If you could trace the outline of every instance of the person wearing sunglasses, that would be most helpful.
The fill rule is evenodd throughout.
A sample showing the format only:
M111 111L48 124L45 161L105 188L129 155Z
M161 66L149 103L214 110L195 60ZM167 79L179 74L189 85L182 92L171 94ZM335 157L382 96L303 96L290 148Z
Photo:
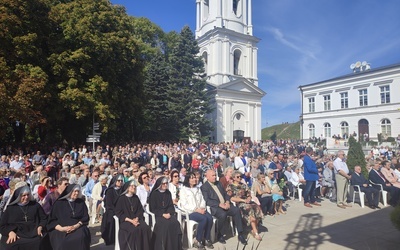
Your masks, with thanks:
M228 185L227 190L232 190L231 197L231 201L235 202L237 207L240 209L243 219L246 222L247 226L251 226L251 233L255 239L260 240L262 239L258 232L258 224L262 221L263 215L261 208L258 204L252 201L251 192L248 186L242 182L242 173L239 171L235 171L233 174L233 183Z

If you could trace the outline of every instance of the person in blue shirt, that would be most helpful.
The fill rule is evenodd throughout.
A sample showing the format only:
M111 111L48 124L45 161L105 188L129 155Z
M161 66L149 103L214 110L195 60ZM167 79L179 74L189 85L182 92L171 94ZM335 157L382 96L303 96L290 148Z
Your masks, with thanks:
M316 182L319 178L317 167L314 161L311 157L313 153L313 149L311 147L307 147L306 150L306 155L305 155L303 160L304 172L304 178L306 181L306 186L303 194L304 198L304 206L311 208L312 208L312 205L318 206L322 205L316 201L315 196L315 192Z

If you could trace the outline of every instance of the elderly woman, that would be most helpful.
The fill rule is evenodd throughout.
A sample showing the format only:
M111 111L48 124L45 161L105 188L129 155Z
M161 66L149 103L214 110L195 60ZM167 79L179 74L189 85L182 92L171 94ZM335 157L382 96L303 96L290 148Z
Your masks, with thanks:
M118 234L120 247L122 249L140 249L146 250L151 249L151 230L149 226L145 223L143 213L144 215L144 210L139 199L136 194L136 188L137 184L135 179L124 184L120 198L117 201L115 209L116 216L118 217L120 225L119 236Z
M282 214L286 214L287 213L283 211L283 199L284 201L283 193L274 177L275 171L272 169L268 169L267 172L267 177L265 183L271 191L272 193L272 197L274 204L274 211L276 215Z
M155 214L156 222L153 233L153 237L152 241L154 245L154 249L167 250L178 250L182 249L182 243L181 241L182 233L180 225L175 215L175 208L172 200L172 196L168 188L168 177L159 177L153 187L149 197L149 208L151 212Z
M393 170L392 168L391 170L391 162L386 160L382 162L382 167L380 170L381 172L389 183L391 183L391 185L397 188L400 188L400 182L398 182L398 179Z
M106 245L110 245L114 244L115 240L115 222L113 217L115 214L115 207L118 199L121 193L123 182L123 175L120 174L113 177L110 182L109 187L105 190L104 199L105 212L102 219L101 228L101 233Z
M0 244L2 249L15 249L22 250L39 249L41 244L42 231L44 226L46 225L47 217L42 208L35 200L31 193L29 186L24 186L16 189L11 198L7 209L2 216L0 227L0 232L3 237Z
M181 192L181 197L180 204L181 208L189 214L189 219L198 222L197 232L196 237L195 247L199 249L203 249L205 244L209 248L213 248L213 245L211 241L210 234L213 223L213 219L211 215L206 210L206 204L201 191L197 185L198 183L198 179L194 173L190 173L185 176L185 178Z
M260 172L257 176L257 180L253 183L252 188L252 190L258 199L260 203L261 208L264 215L272 215L274 214L273 210L273 206L272 193L268 185L265 184L265 175L261 173Z
M104 175L104 174L99 177L99 182L96 183L93 188L92 193L92 198L94 203L96 203L96 206L95 215L92 213L93 216L95 216L95 223L97 223L102 220L101 219L100 217L101 215L101 211L102 209L101 204L103 201L104 193L107 188L107 183L108 179L107 175Z
M89 216L87 206L82 198L82 193L80 185L76 184L71 184L62 192L58 199L54 204L49 217L47 228L49 232L51 244L54 250L68 250L75 249L79 246L80 250L90 249L90 245L91 237L90 232L87 226L89 222Z
M233 174L233 183L228 185L227 191L231 196L231 201L236 203L236 206L240 208L241 213L244 220L252 228L251 233L255 239L260 240L262 239L258 232L258 225L262 220L263 214L259 205L252 201L251 192L247 185L241 182L242 177L242 173L239 171L235 171Z

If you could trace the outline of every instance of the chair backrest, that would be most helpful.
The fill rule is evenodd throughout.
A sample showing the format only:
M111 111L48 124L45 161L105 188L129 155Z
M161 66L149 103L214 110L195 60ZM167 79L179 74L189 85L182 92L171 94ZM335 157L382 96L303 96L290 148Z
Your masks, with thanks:
M119 241L119 220L117 216L115 215L113 216L115 223L115 248L113 249L117 250L120 250Z

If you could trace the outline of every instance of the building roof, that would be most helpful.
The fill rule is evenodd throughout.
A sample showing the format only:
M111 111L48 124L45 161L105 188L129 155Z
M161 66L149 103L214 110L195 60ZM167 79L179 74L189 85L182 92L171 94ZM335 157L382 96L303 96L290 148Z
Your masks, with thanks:
M395 63L397 64L393 64L376 68L365 71L357 72L348 74L330 79L313 83L304 85L300 85L298 88L301 90L304 87L308 87L324 83L335 81L352 78L352 77L367 76L370 74L373 74L378 72L383 71L394 68L400 68L400 63Z

